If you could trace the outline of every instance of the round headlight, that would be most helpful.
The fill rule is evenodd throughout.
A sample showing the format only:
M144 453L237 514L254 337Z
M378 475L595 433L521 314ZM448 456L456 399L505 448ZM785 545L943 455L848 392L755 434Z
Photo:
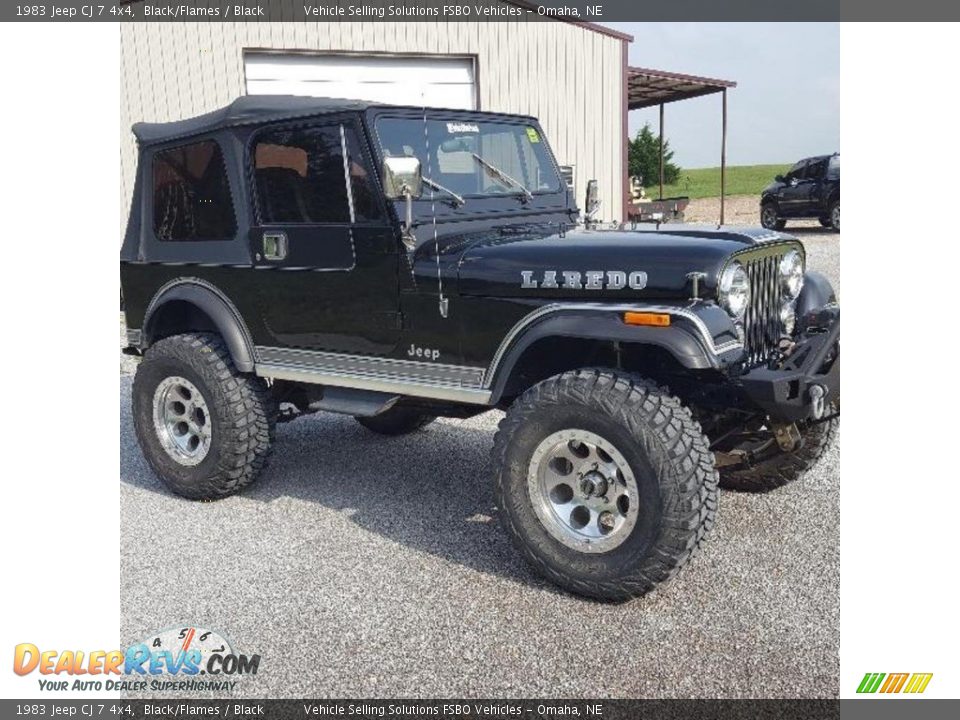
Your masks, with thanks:
M720 277L718 293L718 298L721 305L733 318L741 318L746 311L750 298L750 291L749 278L745 269L739 262L733 262L725 268Z
M784 255L780 262L779 268L780 274L782 292L787 299L795 299L800 293L803 286L804 278L803 260L799 252L795 250L791 250Z

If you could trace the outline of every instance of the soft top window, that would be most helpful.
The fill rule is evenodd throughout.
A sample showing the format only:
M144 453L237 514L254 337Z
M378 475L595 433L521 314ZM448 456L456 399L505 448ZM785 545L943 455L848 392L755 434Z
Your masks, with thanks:
M213 139L156 152L153 161L153 226L156 237L162 241L212 241L233 239L237 229L234 209L222 153L218 144Z
M531 192L557 192L563 185L551 158L545 140L533 125L482 119L457 120L440 117L428 117L425 130L423 118L382 118L375 123L382 153L385 157L412 156L419 158L423 176L463 196L492 196L516 194L519 189L497 174L497 170L520 183Z
M338 123L303 128L268 130L257 135L253 156L260 219L264 224L291 223L297 224L365 222L379 219L381 214L371 177L354 130L349 126Z

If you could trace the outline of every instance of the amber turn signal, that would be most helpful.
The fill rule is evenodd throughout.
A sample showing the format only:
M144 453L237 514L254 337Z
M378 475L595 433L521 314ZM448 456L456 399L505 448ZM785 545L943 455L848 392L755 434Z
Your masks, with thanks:
M671 318L669 314L660 313L638 312L625 312L623 316L623 320L626 324L643 326L666 327L670 326Z

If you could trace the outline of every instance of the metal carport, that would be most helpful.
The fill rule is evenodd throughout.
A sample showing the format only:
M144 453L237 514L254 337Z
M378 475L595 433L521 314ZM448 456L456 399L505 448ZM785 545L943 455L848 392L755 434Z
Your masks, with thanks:
M703 96L720 92L722 96L721 178L720 203L720 224L724 224L726 146L727 126L727 90L736 87L736 82L731 81L636 67L626 67L626 102L627 110L639 109L659 106L660 167L659 188L659 199L663 200L664 171L663 156L664 121L664 106L669 103ZM627 204L629 200L625 192L624 218L627 218Z

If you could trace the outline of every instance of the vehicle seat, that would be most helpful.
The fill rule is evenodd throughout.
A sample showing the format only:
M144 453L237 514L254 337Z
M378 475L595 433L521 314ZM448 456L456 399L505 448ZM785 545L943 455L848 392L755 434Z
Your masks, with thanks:
M255 170L262 222L309 222L310 218L304 198L303 179L295 169L281 167L268 167Z

